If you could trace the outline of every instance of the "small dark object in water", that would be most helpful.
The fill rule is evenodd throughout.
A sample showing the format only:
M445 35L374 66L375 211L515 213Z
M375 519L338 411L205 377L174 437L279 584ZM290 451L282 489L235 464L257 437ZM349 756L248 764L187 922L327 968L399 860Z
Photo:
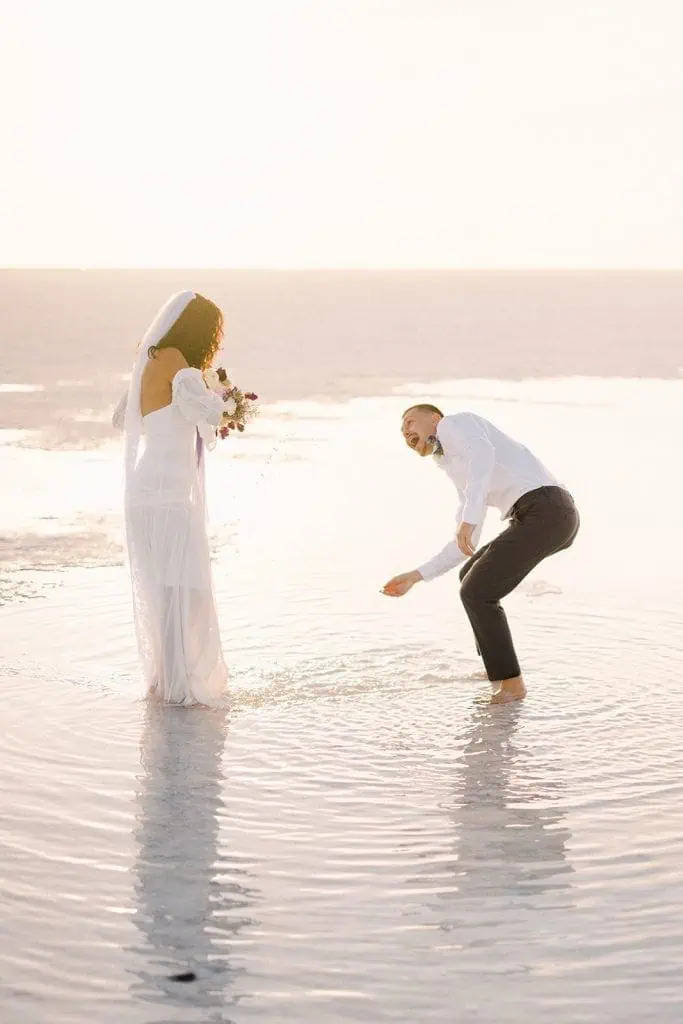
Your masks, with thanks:
M191 971L189 971L170 976L170 980L176 982L190 982L195 981L197 977L195 973Z

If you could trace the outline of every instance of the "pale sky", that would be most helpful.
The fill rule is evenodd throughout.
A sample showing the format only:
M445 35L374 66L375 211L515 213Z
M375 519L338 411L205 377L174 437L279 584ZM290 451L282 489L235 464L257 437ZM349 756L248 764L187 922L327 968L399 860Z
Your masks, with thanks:
M187 0L0 0L0 87L3 99L0 165L0 266L408 267L683 267L683 0Z

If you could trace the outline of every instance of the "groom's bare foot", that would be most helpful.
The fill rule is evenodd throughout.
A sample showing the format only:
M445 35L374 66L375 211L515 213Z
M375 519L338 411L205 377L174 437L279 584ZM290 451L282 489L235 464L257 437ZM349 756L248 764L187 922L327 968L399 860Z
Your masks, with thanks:
M491 703L496 704L503 704L523 699L526 695L527 691L522 677L518 676L501 682L500 687L491 697Z

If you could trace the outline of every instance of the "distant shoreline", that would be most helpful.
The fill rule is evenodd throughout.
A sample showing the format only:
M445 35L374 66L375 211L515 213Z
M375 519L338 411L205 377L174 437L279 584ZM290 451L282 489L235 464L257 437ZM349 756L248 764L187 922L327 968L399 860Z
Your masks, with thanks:
M542 275L564 275L677 274L683 274L683 267L535 267L531 266L515 267L325 267L212 267L208 266L186 267L179 266L159 267L137 267L95 266L91 267L11 266L1 266L0 273L134 273L138 274L175 273L282 274L288 275L305 274L408 274L413 275L420 274L523 275L527 274Z

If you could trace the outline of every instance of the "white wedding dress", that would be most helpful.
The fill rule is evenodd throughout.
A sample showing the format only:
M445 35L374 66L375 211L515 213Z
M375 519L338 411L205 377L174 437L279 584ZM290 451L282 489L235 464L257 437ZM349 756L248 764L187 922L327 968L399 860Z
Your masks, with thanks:
M189 368L180 370L173 380L171 404L140 418L143 452L130 471L126 491L126 529L138 645L148 692L171 704L220 706L225 701L227 674L220 639L210 562L204 497L203 448L214 446L223 411L222 399L206 387L200 370Z

